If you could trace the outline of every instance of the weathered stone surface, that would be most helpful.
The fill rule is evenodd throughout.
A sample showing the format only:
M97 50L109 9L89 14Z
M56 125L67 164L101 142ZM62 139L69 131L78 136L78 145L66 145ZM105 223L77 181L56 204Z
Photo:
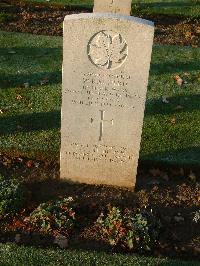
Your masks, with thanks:
M149 70L152 47L154 28L152 23L138 18L109 14L88 14L71 15L66 17L64 23L64 51L63 74L62 105L61 150L61 177L75 182L112 185L128 187L134 187L136 177L142 129Z
M94 0L94 12L99 12L108 13L106 12L112 13L116 13L126 15L130 15L131 11L131 4L132 0Z

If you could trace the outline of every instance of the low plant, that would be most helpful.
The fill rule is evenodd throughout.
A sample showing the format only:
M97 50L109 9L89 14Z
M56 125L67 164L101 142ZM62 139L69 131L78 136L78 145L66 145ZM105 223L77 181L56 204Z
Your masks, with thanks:
M27 189L18 179L14 178L6 178L2 176L0 176L0 215L17 213L24 205L29 193Z
M200 222L200 209L194 213L193 221L196 223Z
M113 246L119 245L130 250L137 250L142 252L146 251L150 251L157 241L161 225L159 221L155 217L152 212L146 209L140 210L135 213L127 209L122 212L119 208L109 206L107 214L105 215L102 213L97 220L97 225L104 240L106 240Z
M11 21L13 18L14 17L10 14L2 12L0 12L0 23L7 22Z
M40 204L30 215L26 220L32 227L37 229L38 230L45 232L57 231L59 233L67 234L67 236L72 229L73 229L75 222L75 212L73 209L73 199L70 197L63 199Z

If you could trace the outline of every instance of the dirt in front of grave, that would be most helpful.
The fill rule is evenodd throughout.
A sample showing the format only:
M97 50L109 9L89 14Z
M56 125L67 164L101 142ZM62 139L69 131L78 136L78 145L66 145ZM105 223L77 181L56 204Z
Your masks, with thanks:
M0 29L5 31L16 32L21 32L45 35L58 36L62 36L63 30L62 23L66 15L83 12L90 12L93 10L81 9L76 9L70 10L60 6L51 6L39 4L26 4L22 2L15 3L11 0L4 0L0 5L1 13L6 14L0 16ZM160 15L150 15L142 17L154 21L156 26L155 37L155 42L160 44L181 45L187 46L188 45L196 47L200 45L200 19L185 18L181 17L176 17Z
M200 209L200 182L199 169L184 169L176 167L149 168L139 167L135 192L120 188L116 188L104 186L94 186L88 185L72 184L59 180L59 164L42 161L35 161L24 158L12 158L0 155L0 173L9 176L17 176L24 179L31 192L31 199L24 210L14 218L4 217L0 217L0 242L16 241L16 234L20 234L20 239L19 244L42 246L45 247L54 245L54 234L44 235L34 230L24 227L23 221L40 203L60 198L69 196L73 197L77 205L76 212L80 225L74 231L70 237L69 243L69 247L73 249L80 249L106 251L107 252L111 251L126 253L127 251L120 249L114 249L106 243L102 241L98 233L94 224L101 212L106 210L108 204L122 208L142 208L146 206L152 208L157 218L161 220L162 228L158 243L150 255L161 257L164 256L175 258L198 260L200 257L200 224L193 221L194 213Z

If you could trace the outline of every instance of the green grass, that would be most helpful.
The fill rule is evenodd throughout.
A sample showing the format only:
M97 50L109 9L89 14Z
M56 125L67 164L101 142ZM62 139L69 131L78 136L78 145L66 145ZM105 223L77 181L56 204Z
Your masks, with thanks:
M48 158L54 160L59 158L60 134L61 77L62 52L62 38L58 37L38 36L26 34L10 33L0 32L0 39L1 46L0 51L0 121L0 152L12 155L17 155L38 158ZM147 99L141 150L140 157L142 161L153 161L174 164L179 164L200 165L200 72L199 68L200 62L200 48L154 45L153 54ZM181 87L177 85L173 78L177 74L181 75L183 79L188 81L188 84ZM168 96L169 104L162 103L161 96ZM40 85L45 79L49 81L47 85ZM176 121L175 125L171 122L175 117ZM26 89L24 83L30 83Z
M56 266L61 265L65 265L69 266L72 265L76 266L83 265L114 265L147 266L153 266L157 265L162 266L196 266L200 265L200 263L196 262L188 261L186 262L178 260L162 259L150 257L142 257L131 255L113 254L109 254L102 252L89 251L73 250L47 249L43 249L39 248L31 247L18 246L13 244L0 244L0 265L11 266L23 266L30 265L28 266L36 265L45 266L49 265Z
M29 156L40 156L42 157L50 151L52 155L58 154L59 146L60 109L61 93L61 48L62 42L61 38L46 37L9 33L1 33L0 38L1 47L0 50L0 88L0 109L4 112L0 117L0 146L1 152L5 151L14 154L23 154ZM49 78L48 85L40 85L43 80ZM27 89L23 88L27 82L31 85ZM17 100L20 96L22 99Z
M154 15L169 15L174 16L193 17L200 17L200 1L198 0L145 0L143 1L133 0L133 5L132 12L133 14Z
M133 0L132 3L132 11L133 15L146 15L157 14L177 16L200 17L200 1L198 0L145 0L141 1L137 0ZM37 2L51 4L55 4L64 5L68 7L69 8L83 8L92 9L93 5L93 1L91 0L48 0L50 1L44 0L25 0L23 1L32 2Z

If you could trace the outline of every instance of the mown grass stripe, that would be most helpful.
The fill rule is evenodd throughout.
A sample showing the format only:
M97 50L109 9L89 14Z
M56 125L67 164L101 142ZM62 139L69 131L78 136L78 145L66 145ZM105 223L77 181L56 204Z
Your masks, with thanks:
M12 155L17 155L38 158L48 158L54 160L59 160L60 136L61 79L62 53L62 38L58 37L39 36L26 34L0 32L0 104L0 152ZM141 161L149 161L176 164L200 165L200 87L200 75L199 71L200 59L200 48L154 45L153 52L144 124L140 157ZM188 83L180 87L174 79L174 75L179 75ZM167 96L168 104L162 103L162 96Z

